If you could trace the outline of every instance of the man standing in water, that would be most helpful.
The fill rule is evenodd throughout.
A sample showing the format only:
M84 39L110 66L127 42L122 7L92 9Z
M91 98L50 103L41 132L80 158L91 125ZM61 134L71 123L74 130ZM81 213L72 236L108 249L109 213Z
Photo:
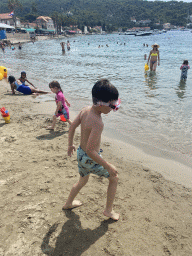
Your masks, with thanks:
M60 43L62 48L62 53L65 54L65 42L62 42Z

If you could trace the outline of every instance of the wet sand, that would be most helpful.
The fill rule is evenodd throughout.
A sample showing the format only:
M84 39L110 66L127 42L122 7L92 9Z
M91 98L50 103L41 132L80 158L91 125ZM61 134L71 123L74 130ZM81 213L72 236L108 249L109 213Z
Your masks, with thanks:
M10 124L5 124L3 118L0 119L0 192L1 196L0 201L1 212L0 225L0 255L6 256L41 255L77 255L90 256L97 255L102 256L106 255L145 256L166 256L170 255L187 256L192 255L192 192L187 178L181 182L178 177L174 177L176 171L179 176L184 166L168 160L149 156L138 149L110 138L104 137L101 145L103 157L116 166L119 172L119 181L117 193L114 205L114 210L120 213L120 220L116 222L109 219L102 214L106 201L106 191L108 183L106 179L92 175L87 185L82 189L77 198L83 202L83 206L70 211L62 211L62 207L67 198L72 185L79 179L76 156L67 157L68 124L58 121L54 132L44 129L49 123L55 108L54 101L44 102L30 96L16 95L7 92L9 86L4 79L0 83L0 107L4 107L9 110L11 120ZM75 136L75 146L79 145L79 132ZM72 105L70 111L71 119L75 118Z

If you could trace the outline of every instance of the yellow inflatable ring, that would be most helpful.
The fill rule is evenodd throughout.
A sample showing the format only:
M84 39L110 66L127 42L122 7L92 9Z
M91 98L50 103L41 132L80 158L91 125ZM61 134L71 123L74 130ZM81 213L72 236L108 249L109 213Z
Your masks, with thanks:
M4 78L7 78L7 68L3 66L0 66L0 74L2 74ZM0 79L1 80L2 78ZM0 76L0 77L2 77Z

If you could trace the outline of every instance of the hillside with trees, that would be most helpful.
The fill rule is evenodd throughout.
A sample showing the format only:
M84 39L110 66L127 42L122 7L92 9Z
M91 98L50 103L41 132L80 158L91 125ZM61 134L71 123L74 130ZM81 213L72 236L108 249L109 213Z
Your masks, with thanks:
M14 13L23 21L27 21L31 22L35 20L37 16L50 16L58 26L78 25L81 30L84 25L91 26L101 26L109 31L111 30L115 30L120 27L125 28L130 28L136 25L131 21L131 17L135 17L136 21L148 19L152 21L151 24L158 23L162 24L165 23L170 23L177 26L185 26L189 21L188 19L190 14L192 14L192 3L188 3L173 1L165 2L161 1L157 1L125 0L49 0L1 0L0 5L1 14L2 13L11 11L10 6L10 2L21 3L20 7L15 8Z

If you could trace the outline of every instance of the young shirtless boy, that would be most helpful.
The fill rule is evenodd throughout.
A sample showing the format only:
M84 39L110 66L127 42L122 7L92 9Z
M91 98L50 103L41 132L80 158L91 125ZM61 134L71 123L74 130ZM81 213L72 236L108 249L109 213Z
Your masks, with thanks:
M107 193L107 200L106 207L103 213L106 216L115 220L118 220L120 215L113 211L113 202L115 197L118 180L118 172L114 166L102 158L100 154L100 148L101 136L104 126L102 121L101 114L108 114L112 109L117 110L119 106L118 103L118 98L119 94L117 89L106 79L102 79L95 83L92 89L92 93L93 105L88 107L83 108L72 123L69 130L68 149L68 156L71 156L75 150L75 146L73 144L73 140L76 128L81 124L81 139L79 148L77 150L77 156L80 178L78 182L74 184L67 200L62 209L70 209L83 205L79 200L73 200L79 192L88 181L90 174L91 173L108 178L109 182Z

